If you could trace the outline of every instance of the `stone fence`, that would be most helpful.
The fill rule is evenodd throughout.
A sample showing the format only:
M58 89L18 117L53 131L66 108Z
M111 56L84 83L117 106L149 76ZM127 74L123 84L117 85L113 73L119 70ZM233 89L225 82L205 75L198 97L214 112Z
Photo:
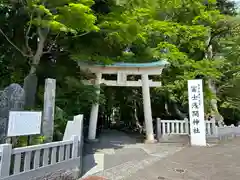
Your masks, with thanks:
M71 140L62 141L43 144L24 147L18 148L12 148L12 144L0 144L0 180L28 180L32 179L36 180L45 179L57 179L61 176L68 176L72 178L78 178L81 172L81 165L80 161L81 157L81 153L80 150L81 144L78 136L73 136Z
M189 121L186 117L184 120L161 120L159 117L157 120L157 131L158 137L166 135L190 135L190 126ZM240 136L240 126L233 126L235 125L227 126L220 126L220 127L216 125L216 121L213 119L209 120L205 120L206 130L206 137L209 138L217 138L222 139L228 137Z
M82 168L82 154L83 140L82 131L83 119L83 115L79 114L81 115L74 116L73 121L69 121L64 134L63 141L54 142L18 148L12 148L12 144L0 144L0 180L32 180L49 179L53 180L56 179L60 180L67 176L67 179L75 179L80 177Z

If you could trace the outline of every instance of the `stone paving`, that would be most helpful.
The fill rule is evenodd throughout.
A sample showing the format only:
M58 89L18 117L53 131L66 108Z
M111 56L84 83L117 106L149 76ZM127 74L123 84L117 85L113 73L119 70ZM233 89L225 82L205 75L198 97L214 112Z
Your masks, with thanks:
M131 175L126 178L122 178L125 180L154 180L158 179L163 180L240 180L240 137L235 139L223 142L215 146L209 147L188 147L172 155L158 161Z
M183 147L182 146L170 145L172 146L158 144L152 145L150 145L150 143L148 148L141 149L141 148L140 144L135 146L139 148L140 149L136 149L134 154L133 153L128 156L132 156L131 159L125 159L125 161L118 165L111 168L107 168L95 174L99 176L103 176L110 180L120 180L124 179L133 174L143 170L147 167L161 160L162 159L183 149ZM136 153L137 152L141 150L148 150L145 152L145 156L141 157L137 156ZM122 159L124 157L122 156L118 156L118 159ZM115 158L111 157L113 162ZM147 146L149 145L142 145L142 147ZM129 148L132 148L130 147L126 147L125 150Z
M104 146L101 147L101 143L95 145L93 154L99 153L105 157L98 160L95 159L95 164L101 165L101 168L94 168L97 169L88 175L92 175L105 177L109 180L158 180L156 179L165 180L240 180L240 137L230 140L223 141L216 145L212 145L207 147L190 147L189 145L185 145L173 143L167 144L163 143L153 144L142 144L124 134L119 132L113 132L112 136L104 136ZM114 134L118 134L114 138Z
M101 176L105 177L108 179L118 180L126 178L132 174L150 165L167 156L179 151L183 148L183 144L174 144L170 145L166 144L147 144L139 143L134 137L130 137L126 134L122 132L116 131L110 131L102 134L100 138L100 142L95 144L86 144L85 149L84 163L83 164L85 173L83 177L86 177L90 175Z

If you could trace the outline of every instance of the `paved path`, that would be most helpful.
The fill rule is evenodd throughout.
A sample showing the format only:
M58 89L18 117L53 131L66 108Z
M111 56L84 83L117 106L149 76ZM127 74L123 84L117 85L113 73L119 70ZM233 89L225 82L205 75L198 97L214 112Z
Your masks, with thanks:
M164 144L146 144L140 143L137 139L122 132L112 130L103 133L100 138L100 142L93 144L85 144L85 150L83 162L84 173L85 173L84 177L91 175L103 176L109 179L117 180L123 179L152 164L167 156L168 156L183 149L183 144L174 144L170 145Z
M140 143L135 139L123 133L116 131L110 131L102 135L100 143L92 145L87 145L85 150L85 165L90 163L90 166L85 169L86 173L85 177L89 175L93 175L106 177L109 180L190 180L236 180L240 179L240 137L230 140L222 142L217 145L206 147L196 147L184 146L180 144L166 144L162 143L154 144L144 144Z
M130 175L123 180L154 180L158 179L163 180L236 180L240 179L240 138L236 138L227 142L222 142L218 145L211 147L188 147L164 159L162 159L154 163L147 167L142 170Z

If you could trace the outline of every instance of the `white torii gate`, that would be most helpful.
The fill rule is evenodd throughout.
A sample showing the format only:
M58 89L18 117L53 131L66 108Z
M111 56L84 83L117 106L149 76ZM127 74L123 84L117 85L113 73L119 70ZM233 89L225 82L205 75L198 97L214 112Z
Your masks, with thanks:
M84 70L88 70L96 75L96 78L94 84L99 87L99 89L97 92L98 96L100 94L100 84L104 84L108 86L114 86L137 87L142 87L143 101L144 111L144 115L146 130L146 138L145 142L151 143L155 142L153 130L152 115L151 106L150 91L150 87L161 87L161 81L154 81L149 79L149 75L161 75L162 71L165 66L169 64L167 61L160 61L148 63L117 63L109 65L88 65L79 63L80 68ZM98 115L99 108L99 104L97 103L92 105L90 117L89 129L88 134L88 141L96 141L96 134ZM127 78L128 75L141 75L141 79L137 81L128 81ZM102 78L103 74L113 75L113 74L117 75L117 80L107 80Z

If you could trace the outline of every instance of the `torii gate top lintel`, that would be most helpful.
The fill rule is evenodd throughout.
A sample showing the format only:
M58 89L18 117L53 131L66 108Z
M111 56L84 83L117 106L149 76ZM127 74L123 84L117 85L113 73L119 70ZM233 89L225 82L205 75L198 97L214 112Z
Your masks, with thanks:
M162 60L160 61L145 63L131 63L119 62L111 64L102 65L98 64L99 65L95 65L93 66L109 67L136 67L140 68L147 67L155 67L164 66L170 63L166 62L168 61Z
M81 69L87 69L91 71L89 72L95 73L97 78L98 83L96 84L102 84L102 83L108 86L120 86L137 87L141 87L142 85L142 80L134 81L128 81L127 78L128 75L161 75L163 68L170 64L167 61L163 60L154 62L146 63L125 63L120 62L106 65L96 64L90 65L92 64L79 64ZM117 78L114 82L114 80L107 80L102 78L103 73L104 74L117 74ZM161 86L161 82L149 80L149 86L152 87L157 87Z
M119 62L111 64L89 64L79 63L80 68L83 69L89 69L91 72L96 73L100 72L103 74L114 74L120 71L123 72L125 72L127 74L143 74L148 72L149 75L159 75L159 71L161 74L161 70L166 66L170 64L167 61L163 60L154 62L146 63L131 63Z

